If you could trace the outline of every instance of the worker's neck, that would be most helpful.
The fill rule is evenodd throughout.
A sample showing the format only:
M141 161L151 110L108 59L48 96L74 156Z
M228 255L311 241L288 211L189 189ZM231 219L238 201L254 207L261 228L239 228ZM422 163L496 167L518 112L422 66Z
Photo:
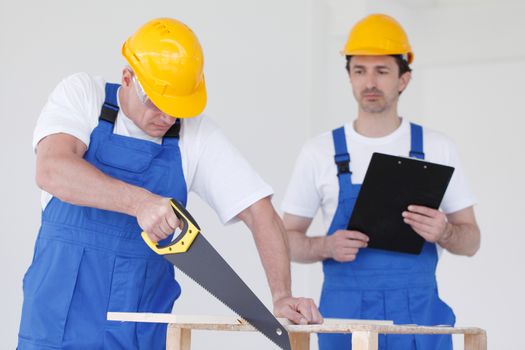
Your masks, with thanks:
M397 112L391 113L368 113L360 110L358 117L354 122L353 128L357 133L366 137L375 138L385 137L395 131L401 124L401 118L397 114Z

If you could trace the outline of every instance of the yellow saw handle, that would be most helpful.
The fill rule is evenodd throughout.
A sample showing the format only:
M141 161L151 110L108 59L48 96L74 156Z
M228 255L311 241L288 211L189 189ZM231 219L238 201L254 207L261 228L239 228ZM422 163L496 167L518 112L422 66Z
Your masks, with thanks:
M170 203L176 215L183 223L183 227L179 236L167 246L160 246L151 240L146 232L142 231L141 235L143 239L149 247L159 255L173 254L178 253L183 253L187 251L196 237L200 232L200 228L194 219L181 203L174 199L170 199Z

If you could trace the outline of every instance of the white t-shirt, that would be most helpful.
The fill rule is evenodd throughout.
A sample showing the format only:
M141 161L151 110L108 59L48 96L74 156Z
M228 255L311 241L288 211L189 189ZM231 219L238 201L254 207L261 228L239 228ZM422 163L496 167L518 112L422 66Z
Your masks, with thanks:
M309 218L313 218L321 207L324 226L328 230L336 210L338 202L339 186L337 174L337 168L334 162L334 148L331 130L308 141L304 146L297 160L281 209L286 213ZM452 166L455 170L444 197L441 206L441 210L446 213L452 213L475 204L475 199L470 190L461 166L458 153L454 144L449 138L438 132L423 127L423 145L426 161ZM352 182L357 185L362 183L373 153L377 152L399 156L408 157L410 149L411 136L410 129L410 122L402 118L402 124L392 133L382 138L371 138L358 134L350 124L344 124L347 146L351 159Z
M206 116L201 115L194 118L182 119L179 145L182 158L182 167L188 190L197 194L214 209L223 223L231 222L243 210L260 199L273 194L272 188L265 183L238 151L226 138L217 125ZM39 141L49 135L57 133L66 133L76 137L89 147L91 133L98 124L98 120L105 95L105 81L99 77L92 77L84 73L77 73L62 80L51 94L39 117L33 136L33 147L35 151ZM160 143L162 139L149 136L124 115L121 108L118 114L114 129L116 134L147 140ZM52 197L49 193L42 192L42 208L44 208Z

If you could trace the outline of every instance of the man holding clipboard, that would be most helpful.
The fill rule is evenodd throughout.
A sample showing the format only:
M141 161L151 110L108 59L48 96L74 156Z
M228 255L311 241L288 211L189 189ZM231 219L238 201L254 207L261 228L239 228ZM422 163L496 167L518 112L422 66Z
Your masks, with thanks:
M452 141L441 133L421 127L399 116L397 110L398 99L409 83L411 76L410 64L414 56L405 32L398 22L389 16L378 14L367 16L354 26L343 51L347 61L346 67L354 95L359 105L358 114L354 122L318 136L306 143L297 161L282 207L293 260L304 263L323 262L324 280L319 310L324 317L341 318L386 319L398 324L436 325L441 324L454 325L455 313L438 296L435 272L440 250L445 249L454 254L473 256L480 247L480 235L473 209L475 202L462 169L456 148ZM435 208L412 202L398 212L399 220L425 241L416 252L401 252L388 244L380 249L368 247L369 237L366 232L347 229L373 153L415 158L452 167L454 171L440 205ZM446 335L387 335L379 338L380 349L452 349L451 337ZM320 350L351 349L351 335L319 334L319 346ZM319 207L322 212L327 235L310 237L306 233ZM395 238L398 232L387 232ZM382 176L389 177L389 171Z

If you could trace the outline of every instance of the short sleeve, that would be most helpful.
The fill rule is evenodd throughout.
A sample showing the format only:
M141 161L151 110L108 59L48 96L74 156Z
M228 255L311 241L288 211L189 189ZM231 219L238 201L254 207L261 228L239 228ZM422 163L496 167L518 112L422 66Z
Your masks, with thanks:
M449 160L448 164L454 168L454 172L441 204L441 208L444 213L450 214L471 206L476 203L476 199L470 188L470 187L461 164L459 154L455 145L452 141L449 140Z
M96 127L99 112L98 110L104 99L103 80L98 81L83 73L78 73L68 77L61 81L53 91L49 97L39 116L33 136L33 149L35 150L40 140L52 134L61 133L66 133L75 137L82 141L88 147L92 130Z
M273 194L273 190L255 171L242 155L227 139L218 126L206 131L206 135L200 135L199 139L203 139L191 185L191 190L204 200L218 215L223 224L234 222L237 215L242 211L259 200Z
M281 210L286 213L309 218L313 218L316 214L321 204L321 197L317 189L315 166L317 163L310 147L308 143L303 148L296 161L294 169L283 201L281 206Z

